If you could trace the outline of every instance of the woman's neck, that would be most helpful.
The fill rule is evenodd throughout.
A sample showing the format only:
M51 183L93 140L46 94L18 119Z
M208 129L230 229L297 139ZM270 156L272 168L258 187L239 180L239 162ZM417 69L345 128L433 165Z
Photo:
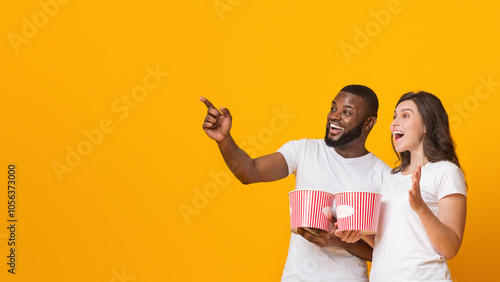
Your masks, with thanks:
M423 150L419 150L415 151L410 151L410 164L402 172L402 174L406 175L411 174L416 171L419 166L423 166L428 163L428 159L424 156Z

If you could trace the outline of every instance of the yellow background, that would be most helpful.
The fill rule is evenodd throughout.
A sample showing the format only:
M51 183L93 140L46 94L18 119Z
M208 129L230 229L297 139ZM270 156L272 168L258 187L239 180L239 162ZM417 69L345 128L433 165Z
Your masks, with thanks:
M255 156L272 153L290 139L322 138L332 97L346 84L357 83L368 85L380 96L379 121L369 138L367 147L391 166L396 159L389 142L389 125L398 96L410 90L425 90L440 96L453 121L453 133L469 185L467 223L464 242L458 256L449 262L454 281L492 281L497 277L498 231L498 139L500 79L498 2L492 1L473 3L469 1L301 1L226 0L187 1L65 1L36 0L6 2L0 10L0 72L0 115L3 126L0 141L0 212L0 281L279 281L289 244L288 192L294 188L294 177L277 182L245 186L229 175L215 143L207 138L201 127L207 109L197 98L206 95L215 105L229 108L233 115L233 137ZM7 164L17 163L17 275L7 274ZM137 92L144 83L155 84L147 68L167 73L125 115L113 106L125 106L120 97ZM88 154L59 180L52 163L67 165L68 149L79 147ZM83 131L94 132L103 121L113 128L91 147ZM195 212L184 218L180 209L197 205ZM487 89L480 79L494 81ZM346 54L341 47L349 46L354 53ZM210 194L205 201L197 192Z

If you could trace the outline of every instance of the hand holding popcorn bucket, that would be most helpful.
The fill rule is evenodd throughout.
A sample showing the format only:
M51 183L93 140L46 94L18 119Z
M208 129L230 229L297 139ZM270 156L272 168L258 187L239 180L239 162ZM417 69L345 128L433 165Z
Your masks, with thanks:
M291 232L298 234L297 229L300 227L304 228L314 234L318 235L318 232L314 229L320 229L328 232L330 227L330 221L328 217L332 210L334 195L327 192L316 190L295 190L293 191L289 192Z
M378 193L366 192L342 192L334 195L335 199L338 229L339 231L352 230L361 230L360 234L363 235L375 234L377 232L380 210L381 201L382 195Z

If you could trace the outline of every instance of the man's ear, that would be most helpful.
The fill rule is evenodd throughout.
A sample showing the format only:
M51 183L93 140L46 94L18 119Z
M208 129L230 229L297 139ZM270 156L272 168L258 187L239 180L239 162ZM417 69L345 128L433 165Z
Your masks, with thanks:
M377 118L375 117L369 117L365 122L365 127L367 130L371 130L376 123L377 122Z

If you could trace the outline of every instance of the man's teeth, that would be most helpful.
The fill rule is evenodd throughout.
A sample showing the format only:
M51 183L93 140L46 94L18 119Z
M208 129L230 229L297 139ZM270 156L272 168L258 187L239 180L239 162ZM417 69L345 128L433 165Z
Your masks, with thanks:
M341 127L333 124L330 124L330 127L334 129L343 130L345 129Z

